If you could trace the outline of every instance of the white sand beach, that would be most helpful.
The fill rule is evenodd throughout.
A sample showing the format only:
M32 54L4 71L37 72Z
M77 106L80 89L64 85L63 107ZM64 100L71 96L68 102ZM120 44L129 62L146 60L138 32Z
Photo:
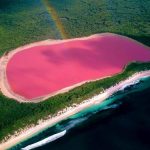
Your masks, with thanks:
M63 120L81 111L82 110L94 105L100 104L103 101L109 97L114 93L122 89L123 86L124 88L124 85L132 85L132 84L137 82L138 81L142 78L149 77L150 75L150 71L141 71L143 72L139 72L133 75L127 79L105 90L104 92L97 95L93 97L82 102L81 104L77 105L75 104L71 107L65 109L59 112L53 117L50 116L47 120L40 120L38 125L26 128L20 132L16 133L15 135L11 136L11 138L5 142L1 143L0 148L2 150L3 150L7 149L24 140L30 137L34 134L38 133L39 131L51 126L57 123L58 122Z

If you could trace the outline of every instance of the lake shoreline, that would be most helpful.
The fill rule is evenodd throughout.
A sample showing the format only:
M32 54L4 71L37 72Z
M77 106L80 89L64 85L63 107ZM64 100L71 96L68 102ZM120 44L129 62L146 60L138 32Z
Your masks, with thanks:
M130 77L122 81L121 81L117 84L107 89L103 92L86 100L79 104L73 104L72 107L70 107L66 108L61 111L60 111L54 116L49 116L49 118L45 120L40 120L38 123L38 125L33 125L24 129L21 131L16 133L15 135L11 136L11 138L4 142L2 142L0 148L3 150L3 149L7 149L17 144L22 141L31 137L35 134L39 132L41 130L43 130L51 126L52 126L61 121L91 106L99 104L109 97L115 93L120 90L124 90L121 88L125 86L130 86L137 83L141 78L149 77L150 76L150 72L149 70L147 71L142 71L134 74Z
M120 69L113 72L111 72L111 71L104 76L99 76L93 79L88 79L83 81L77 82L76 83L52 92L52 93L45 95L45 94L41 96L30 99L28 99L14 92L8 81L7 70L8 63L16 53L19 53L26 50L27 49L34 47L50 45L56 45L61 43L63 44L67 42L78 41L83 41L89 39L93 39L98 37L105 38L106 36L117 37L128 39L129 39L132 41L136 42L141 45L143 44L139 43L136 41L127 37L111 33L102 33L100 34L96 34L89 36L80 38L76 38L63 40L54 40L48 39L50 40L41 41L22 46L9 52L4 54L0 59L0 64L1 68L0 69L0 85L1 91L5 96L16 100L21 103L21 102L26 103L37 103L45 100L58 94L65 93L69 91L74 88L78 87L86 83L99 80L116 75L121 73L123 69L123 65ZM143 45L145 48L147 47ZM125 63L124 65L126 65Z

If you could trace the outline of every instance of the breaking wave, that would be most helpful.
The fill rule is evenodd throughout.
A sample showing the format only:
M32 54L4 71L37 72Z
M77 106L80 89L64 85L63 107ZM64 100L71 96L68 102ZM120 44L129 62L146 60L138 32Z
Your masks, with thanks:
M121 91L126 89L127 88L138 84L139 82L140 84L140 80L135 80L137 81L134 81L128 84L126 84L120 88Z
M27 146L21 149L22 150L30 150L44 145L56 140L59 138L63 137L66 133L68 131L65 130L63 131L58 133L51 136L40 141L33 144Z
M105 107L101 110L115 109L118 108L121 104L121 102L117 104L113 104Z

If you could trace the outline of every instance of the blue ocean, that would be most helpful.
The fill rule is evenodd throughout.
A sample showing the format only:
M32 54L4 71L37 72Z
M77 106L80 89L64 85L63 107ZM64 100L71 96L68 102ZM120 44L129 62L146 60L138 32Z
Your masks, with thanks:
M128 87L123 90L116 93L107 99L102 103L84 110L58 123L53 126L41 131L32 137L14 146L9 150L19 150L28 146L25 150L30 150L30 145L49 137L56 140L48 142L44 145L40 145L34 150L150 150L150 78L143 78L138 84ZM57 134L62 132L65 131L64 135L56 139Z

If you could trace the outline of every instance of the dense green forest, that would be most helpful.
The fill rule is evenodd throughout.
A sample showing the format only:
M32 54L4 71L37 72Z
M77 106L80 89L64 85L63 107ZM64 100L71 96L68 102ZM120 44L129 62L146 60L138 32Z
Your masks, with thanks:
M12 134L19 129L20 129L27 126L27 125L36 124L39 119L43 119L50 115L54 115L55 114L60 110L67 107L72 105L74 103L79 103L88 98L103 91L105 89L113 85L137 72L144 70L149 70L150 68L150 67L149 63L132 63L126 68L124 72L115 76L101 80L87 83L74 89L69 91L69 92L52 97L45 101L38 103L20 103L6 97L1 94L0 95L0 141L10 134Z
M46 0L49 5L55 9L57 14L65 29L67 36L66 38L70 38L90 35L95 33L110 32L116 33L130 37L139 41L149 46L150 36L150 1L146 0L114 0L116 1L108 0ZM54 38L56 39L61 38L59 35L59 30L56 28L55 23L52 18L51 12L48 12L44 3L45 0L1 0L0 3L0 55L7 51L22 45L36 41L43 40L50 38Z
M150 36L150 1L146 0L114 0L116 1L108 0L49 0L49 5L54 8L65 30L67 36L66 38L80 37L90 35L95 33L112 32L127 36L137 40L149 46ZM60 94L54 97L50 98L46 101L34 104L19 103L0 94L0 142L5 137L13 133L17 130L32 124L36 124L39 119L44 118L51 114L52 115L62 109L75 103L79 103L85 99L90 97L126 78L138 71L150 69L150 63L133 63L126 68L126 69L123 73L110 78L94 82L90 82L72 90L68 93ZM59 30L58 30L50 12L48 12L44 4L43 0L0 0L0 56L4 54L4 52L9 51L19 46L36 41L44 40L49 38L56 39L60 39Z

